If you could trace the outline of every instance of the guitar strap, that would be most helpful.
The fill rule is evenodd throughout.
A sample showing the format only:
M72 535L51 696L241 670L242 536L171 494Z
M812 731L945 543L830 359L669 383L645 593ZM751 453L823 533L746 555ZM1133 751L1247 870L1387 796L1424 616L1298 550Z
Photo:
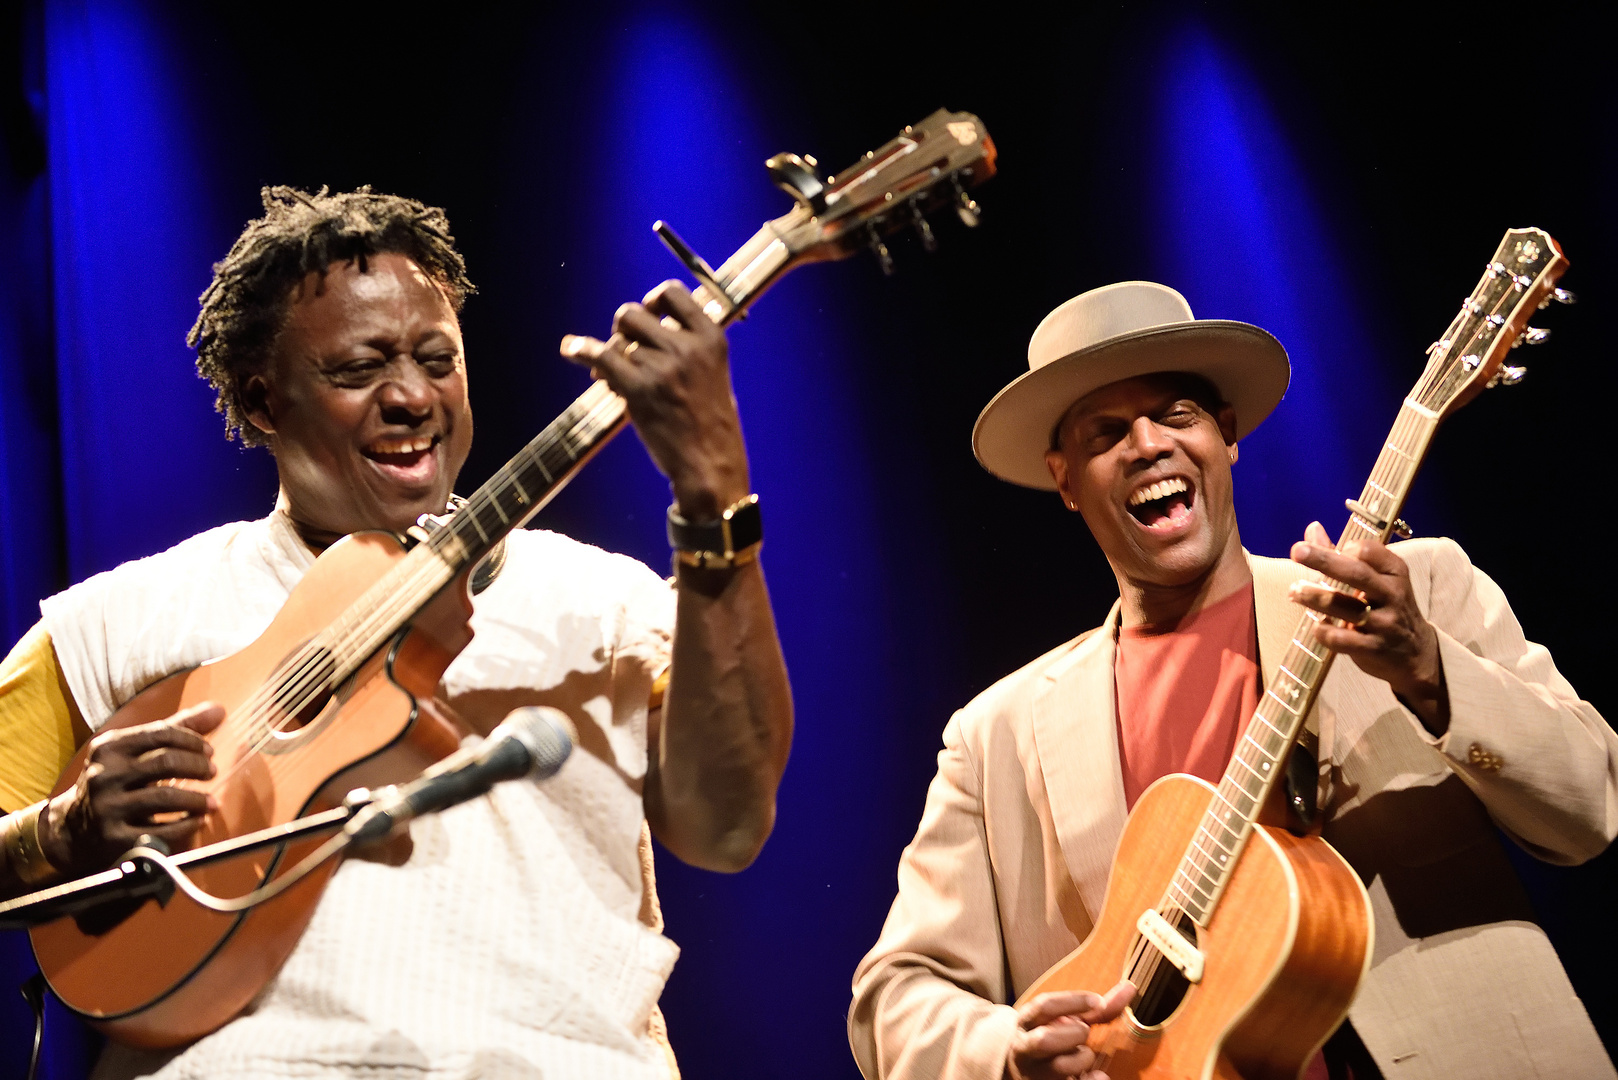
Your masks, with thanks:
M1261 688L1270 684L1275 677L1277 664L1296 626L1299 608L1287 598L1287 591L1292 582L1307 572L1288 560L1256 558L1244 550L1254 581L1255 627L1258 639ZM1289 829L1301 833L1318 832L1321 825L1319 809L1325 799L1327 778L1320 769L1320 716L1318 702L1309 712L1287 761L1284 774L1285 800Z
M1318 793L1320 785L1320 768L1318 760L1318 737L1315 728L1317 713L1312 710L1288 758L1286 770L1286 784L1289 826L1295 832L1302 834L1318 832Z

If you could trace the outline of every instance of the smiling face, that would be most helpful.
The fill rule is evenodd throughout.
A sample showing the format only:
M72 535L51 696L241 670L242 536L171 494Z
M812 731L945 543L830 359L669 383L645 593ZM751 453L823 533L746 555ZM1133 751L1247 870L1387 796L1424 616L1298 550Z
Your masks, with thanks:
M462 339L456 314L438 286L407 256L382 254L370 257L364 274L354 262L333 264L323 277L312 273L295 289L267 371L248 380L242 392L250 421L270 437L288 510L307 531L340 535L365 529L404 530L423 513L441 513L470 448L472 431Z
M1199 598L1208 603L1228 593L1227 580L1244 579L1247 571L1241 552L1232 497L1231 465L1235 457L1235 415L1228 405L1218 405L1195 377L1166 374L1129 378L1104 386L1076 402L1057 427L1057 449L1047 452L1047 463L1064 499L1081 513L1116 573L1128 608L1132 598L1150 604L1151 594ZM1147 610L1144 621L1161 621Z

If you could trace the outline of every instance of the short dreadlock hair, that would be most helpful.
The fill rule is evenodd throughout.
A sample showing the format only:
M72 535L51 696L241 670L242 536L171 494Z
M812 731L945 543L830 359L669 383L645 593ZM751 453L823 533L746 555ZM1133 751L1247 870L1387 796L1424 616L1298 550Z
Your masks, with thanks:
M285 185L261 189L264 217L250 221L223 261L214 265L214 280L201 296L199 315L186 340L197 352L197 370L217 391L216 410L224 414L227 439L233 435L248 445L264 445L269 439L248 421L241 391L249 378L264 371L287 316L293 289L312 271L324 276L331 264L353 261L365 273L368 258L383 253L405 255L437 282L457 314L474 290L442 210L408 198L374 193L369 186L331 195L325 187L313 194Z

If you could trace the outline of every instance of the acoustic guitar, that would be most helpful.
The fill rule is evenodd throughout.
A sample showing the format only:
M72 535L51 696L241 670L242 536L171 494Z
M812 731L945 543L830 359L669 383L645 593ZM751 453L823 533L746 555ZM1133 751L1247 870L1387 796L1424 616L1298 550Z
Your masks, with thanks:
M339 804L348 789L405 780L457 748L457 733L431 704L443 672L471 638L468 576L505 535L528 520L628 421L624 400L597 381L438 528L409 538L375 531L348 536L321 555L260 639L238 653L170 677L140 692L108 721L114 727L149 722L206 699L224 704L228 716L210 737L219 774L212 781L184 783L216 795L220 809L206 818L194 844L214 844ZM217 913L177 893L166 902L61 919L30 931L40 968L62 1002L116 1040L142 1047L174 1046L207 1034L235 1016L278 970L305 928L338 860L331 860L269 901L241 913ZM913 229L927 248L934 246L928 214L951 204L967 224L976 224L978 209L967 190L995 173L996 147L975 115L939 110L834 176L822 178L813 159L783 153L765 163L774 180L796 199L792 211L767 223L715 271L660 222L656 230L701 282L694 293L709 316L722 325L736 318L785 272L805 263L839 259L870 247L892 272L885 236ZM319 843L308 840L197 868L195 882L216 897L238 897L277 880ZM83 749L54 789L67 789L83 769Z
M1295 1080L1346 1015L1370 959L1374 928L1367 893L1355 870L1319 835L1296 835L1287 829L1277 781L1334 658L1313 633L1326 617L1305 609L1282 659L1218 786L1187 775L1165 776L1142 793L1123 830L1099 919L1084 944L1029 986L1021 1001L1052 990L1104 990L1127 977L1138 991L1120 1018L1092 1028L1088 1043L1111 1080ZM1555 241L1540 229L1510 230L1445 334L1430 347L1425 372L1407 397L1359 498L1347 501L1351 516L1336 546L1408 533L1397 517L1439 423L1484 388L1517 383L1524 369L1502 364L1509 349L1547 336L1526 324L1532 313L1554 299L1572 301L1555 283L1568 264ZM1326 579L1327 586L1355 596L1351 587Z

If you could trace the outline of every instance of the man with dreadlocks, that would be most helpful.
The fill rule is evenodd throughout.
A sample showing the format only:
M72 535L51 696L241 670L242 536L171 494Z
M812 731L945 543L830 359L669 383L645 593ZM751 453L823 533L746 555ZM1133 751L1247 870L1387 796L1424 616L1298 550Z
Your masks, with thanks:
M514 784L415 824L413 849L343 866L281 973L240 1017L186 1048L158 1053L108 1047L98 1077L666 1077L677 1074L655 1005L678 949L662 935L650 865L649 832L685 862L737 871L752 861L770 830L791 731L791 698L761 569L752 552L679 554L672 586L641 564L544 531L509 535L502 569L474 599L474 639L447 670L439 694L467 734L485 733L512 708L533 703L562 707L580 728L580 753L547 785ZM0 667L0 802L8 811L0 853L0 896L104 867L144 832L183 845L210 809L209 796L170 781L215 775L205 735L222 721L219 707L196 707L163 722L95 733L120 705L153 681L252 643L323 549L355 530L406 531L424 514L444 515L473 435L458 311L473 290L442 211L365 189L337 195L275 188L215 274L189 338L231 433L273 452L281 485L267 518L225 525L79 584L41 604L43 617ZM562 351L624 396L636 430L673 489L672 535L697 536L725 510L750 504L746 455L729 380L725 337L680 284L669 283L616 313L611 338L564 337ZM90 740L89 765L74 788L45 798L75 748ZM662 673L671 673L660 709L648 709Z

